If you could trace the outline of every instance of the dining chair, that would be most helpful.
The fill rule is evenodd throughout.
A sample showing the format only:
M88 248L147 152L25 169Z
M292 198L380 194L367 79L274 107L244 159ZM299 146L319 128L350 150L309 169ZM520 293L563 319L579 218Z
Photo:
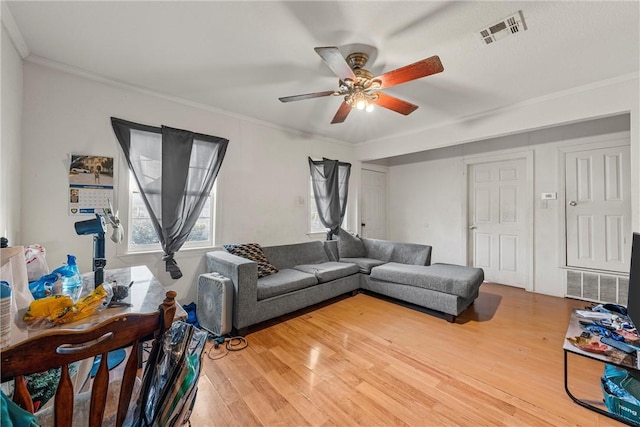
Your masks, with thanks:
M110 351L127 347L131 347L121 380L115 423L119 427L123 424L130 404L139 366L142 359L141 343L153 338L158 338L166 330L170 329L176 310L176 292L168 291L157 312L144 314L132 313L117 315L94 326L84 329L56 329L44 332L32 338L5 349L0 354L1 382L14 379L13 402L33 414L34 408L31 396L26 386L24 376L57 368L61 368L60 378L57 385L53 407L55 427L71 427L74 414L74 390L68 366L75 362L101 355L101 362L91 385L88 419L88 427L102 426L109 389L110 385L116 387L109 382L108 355Z

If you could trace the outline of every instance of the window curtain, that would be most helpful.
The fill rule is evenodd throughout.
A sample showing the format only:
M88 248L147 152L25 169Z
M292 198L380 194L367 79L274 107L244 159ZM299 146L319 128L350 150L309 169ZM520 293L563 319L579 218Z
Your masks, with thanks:
M340 226L344 218L346 210L350 172L351 164L325 158L320 161L315 161L308 157L315 202L321 223L328 229L327 236L327 240L331 240L333 235L338 235Z
M175 280L183 276L174 258L174 254L182 247L199 216L214 183L225 155L228 143L226 139L163 126L159 128L112 118L112 126L130 169L134 176L147 210L164 252L165 268Z

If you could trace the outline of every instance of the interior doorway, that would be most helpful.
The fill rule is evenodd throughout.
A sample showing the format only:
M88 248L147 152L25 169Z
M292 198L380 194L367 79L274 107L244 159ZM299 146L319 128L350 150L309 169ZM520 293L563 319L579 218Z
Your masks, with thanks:
M360 207L361 213L360 236L365 237L379 239L386 239L387 235L387 176L386 172L376 170L362 169L361 180L361 189L362 193Z
M631 230L630 149L629 145L590 149L566 153L565 169L566 260L567 266L616 272L628 272L631 246Z
M491 161L477 161L468 165L467 171L468 183L468 252L470 264L483 269L486 281L524 288L529 288L530 263L530 239L532 200L528 166L529 159L525 157Z

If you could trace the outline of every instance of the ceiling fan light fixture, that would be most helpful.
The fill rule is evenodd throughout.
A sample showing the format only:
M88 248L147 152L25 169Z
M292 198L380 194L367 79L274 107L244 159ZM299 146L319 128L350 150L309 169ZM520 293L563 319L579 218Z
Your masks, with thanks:
M331 95L344 96L344 99L330 124L343 123L353 108L370 112L374 109L374 105L405 115L411 114L418 106L386 94L382 90L401 84L442 72L444 69L438 56L436 55L396 69L374 77L370 71L363 68L369 59L367 54L355 52L344 58L337 47L315 47L315 51L338 78L338 90L319 92L279 98L281 102L287 102L322 97Z
M353 108L360 110L364 110L369 112L373 111L373 107L375 103L378 98L377 94L368 92L361 89L353 92L345 96L345 102Z

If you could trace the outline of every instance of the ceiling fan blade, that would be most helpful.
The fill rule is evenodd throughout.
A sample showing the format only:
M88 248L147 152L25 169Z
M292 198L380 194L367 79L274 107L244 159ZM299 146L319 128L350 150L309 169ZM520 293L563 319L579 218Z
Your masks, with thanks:
M374 78L374 80L381 80L381 89L390 87L441 72L444 70L440 59L437 55L386 73Z
M406 101L400 99L386 94L382 92L377 92L378 98L375 102L376 105L383 107L404 115L408 115L414 111L419 107Z
M289 102L302 100L314 98L323 97L332 95L336 92L332 90L328 91L318 92L312 93L299 95L284 97L279 98L280 101L284 103L285 102Z
M331 122L331 124L341 123L344 122L350 112L352 108L351 106L344 101L342 103Z
M316 47L314 49L332 71L338 76L341 81L348 79L355 81L356 77L351 68L342 55L337 47Z

